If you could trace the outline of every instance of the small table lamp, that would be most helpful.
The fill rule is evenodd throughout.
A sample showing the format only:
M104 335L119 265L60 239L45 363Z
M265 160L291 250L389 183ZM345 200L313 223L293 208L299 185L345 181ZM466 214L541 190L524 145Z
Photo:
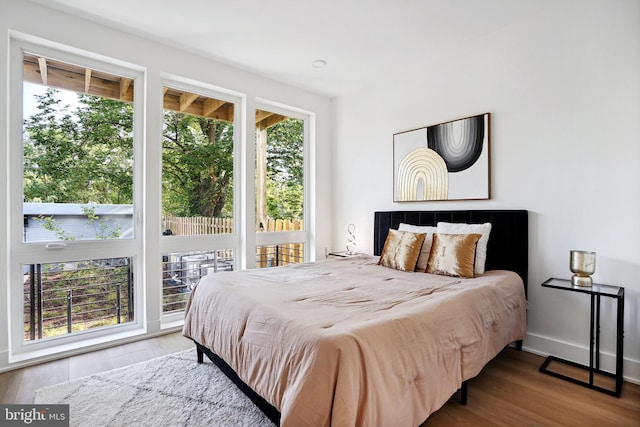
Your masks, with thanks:
M349 224L347 228L348 236L347 240L346 251L348 255L353 255L356 253L357 247L355 233L354 235L355 229L355 225L353 224Z
M592 286L592 278L589 276L595 272L595 265L596 253L594 252L586 251L570 250L570 269L574 274L571 279L572 285L577 286L589 287Z

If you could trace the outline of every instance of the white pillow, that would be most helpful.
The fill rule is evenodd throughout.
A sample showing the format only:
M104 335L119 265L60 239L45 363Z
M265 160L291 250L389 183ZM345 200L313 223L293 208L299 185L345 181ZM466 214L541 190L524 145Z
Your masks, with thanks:
M420 226L400 223L398 230L401 231L406 231L416 233L423 233L427 235L422 246L418 260L415 267L415 271L425 272L427 267L432 244L433 234L437 232L437 227L433 226Z
M477 224L456 223L438 222L437 227L437 232L445 234L463 234L478 233L482 235L477 244L474 269L474 274L479 275L484 273L485 269L487 246L492 225L491 223Z

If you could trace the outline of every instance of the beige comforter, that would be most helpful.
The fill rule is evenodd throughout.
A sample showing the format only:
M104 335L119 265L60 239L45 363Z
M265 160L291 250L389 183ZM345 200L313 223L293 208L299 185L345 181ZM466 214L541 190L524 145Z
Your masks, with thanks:
M463 279L420 273L409 273L378 266L374 257L361 256L276 268L206 275L192 293L188 303L183 334L212 350L229 364L243 380L281 412L281 426L286 427L320 426L417 426L446 402L465 380L472 378L508 343L523 338L525 333L525 300L522 281L514 272L491 271L475 279Z

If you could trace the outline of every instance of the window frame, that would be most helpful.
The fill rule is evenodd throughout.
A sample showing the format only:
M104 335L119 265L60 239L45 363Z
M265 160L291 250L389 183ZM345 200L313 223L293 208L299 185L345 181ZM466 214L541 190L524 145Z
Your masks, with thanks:
M133 64L23 34L11 33L9 42L9 105L14 106L9 110L8 185L9 235L8 278L9 330L9 362L20 361L55 353L71 348L80 348L144 333L146 329L146 312L145 307L143 247L144 227L142 215L143 200L145 89L145 68ZM65 247L61 250L46 249L48 242L23 242L22 233L18 231L23 225L23 118L23 53L33 54L132 79L134 83L133 118L133 215L134 237L130 239L88 240L65 241ZM24 292L17 292L17 284L23 282L22 265L31 264L120 257L130 257L134 278L134 303L135 317L132 322L54 337L35 342L24 342L23 304Z
M15 31L10 31L8 47L7 127L6 132L8 143L5 149L7 170L7 269L5 273L7 293L8 346L7 359L10 364L19 364L35 358L47 359L62 353L77 353L118 341L132 340L169 330L175 330L183 324L184 314L162 316L162 288L155 285L161 281L161 257L163 253L181 251L229 249L234 251L234 269L241 270L255 267L257 246L280 243L303 243L305 261L315 261L315 232L316 228L315 183L315 113L255 96L251 89L241 92L163 72L150 73L142 66ZM99 240L71 241L63 251L44 251L42 242L25 243L15 223L22 225L22 199L23 173L22 169L23 135L23 51L133 79L134 83L134 215L135 236L131 241L113 240L103 252L105 242ZM157 141L162 137L163 119L157 120L164 112L162 92L163 85L234 102L234 232L230 234L197 236L193 238L178 236L162 236L161 182L162 150ZM130 256L135 282L135 321L127 323L24 344L23 289L14 284L22 283L22 264L110 257L117 258ZM304 120L304 231L277 232L257 236L255 229L255 115L257 108Z
M162 236L161 218L158 218L159 227L157 232L160 236L159 250L151 255L160 259L162 254L169 253L198 251L233 250L234 256L235 270L244 263L245 255L241 248L241 241L243 223L240 218L242 199L241 176L246 168L242 163L243 156L244 126L245 122L243 112L246 108L246 95L240 93L172 74L163 73L160 80L160 90L167 87L224 101L234 103L234 116L233 120L234 128L233 171L233 221L234 225L232 233L222 234L187 236ZM162 305L162 297L158 300L161 328L168 328L181 325L185 316L183 311L164 313ZM160 143L159 163L160 175L160 190L159 204L157 213L162 216L162 144ZM160 119L160 135L163 139L163 131L164 119ZM164 116L165 109L163 105L160 112Z
M303 120L303 184L304 188L303 203L303 212L304 230L269 232L253 232L255 221L247 226L252 227L250 232L255 233L255 245L251 248L254 255L251 261L251 267L255 267L256 263L255 256L258 247L285 244L304 243L304 262L309 262L315 260L315 186L311 177L315 175L312 158L315 152L315 114L311 112L262 98L257 98L255 104L254 117L257 110L267 111L293 118ZM252 140L254 159L252 172L255 181L255 160L256 126L252 122L253 136ZM251 207L255 212L255 190L251 196Z

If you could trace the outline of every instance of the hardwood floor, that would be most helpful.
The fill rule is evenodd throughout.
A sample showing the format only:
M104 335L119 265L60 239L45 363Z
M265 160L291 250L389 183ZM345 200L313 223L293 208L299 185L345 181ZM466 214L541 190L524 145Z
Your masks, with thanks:
M14 403L27 404L33 402L35 391L41 388L51 385L72 380L100 372L114 369L194 347L193 342L177 333L173 333L80 355L70 357L25 368L18 369L0 374L0 402L7 404Z
M458 426L640 426L640 385L624 382L621 398L617 398L537 372L538 368L543 361L542 357L512 349L506 349L484 368L479 376L469 381L468 402L464 407L452 398L420 427ZM176 333L158 337L0 374L0 403L32 403L35 391L40 388L99 372L113 369L193 347L192 342Z
M426 421L421 427L452 426L615 426L640 426L640 385L624 382L620 399L539 372L538 369L545 358L533 354L508 348L491 361L476 378L469 381L467 406L463 406L452 399Z

